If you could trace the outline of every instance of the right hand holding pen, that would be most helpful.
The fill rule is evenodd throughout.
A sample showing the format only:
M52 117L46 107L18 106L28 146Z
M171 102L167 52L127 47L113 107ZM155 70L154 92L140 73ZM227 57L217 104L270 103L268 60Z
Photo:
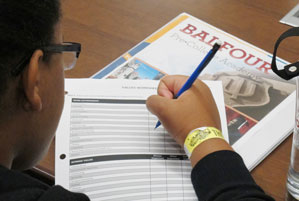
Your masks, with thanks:
M147 106L150 112L157 116L167 131L172 134L175 140L182 146L187 135L190 131L196 128L206 126L217 127L220 131L221 129L220 119L216 105L212 95L208 87L201 80L196 80L190 89L186 91L177 99L173 99L175 95L182 87L188 78L187 76L181 76L178 75L174 76L167 76L162 79L158 87L158 95L154 95L148 98L147 102Z
M191 130L201 127L214 127L221 130L221 123L216 104L210 91L206 84L199 80L196 80L193 84L191 88L186 91L177 99L173 99L175 95L179 91L189 77L176 75L177 76L167 76L162 79L158 87L158 95L153 95L148 98L146 104L150 112L157 116L165 128L174 138L177 142L179 144L183 147L186 138ZM223 150L232 150L231 146L222 139L209 139L195 148L190 159L193 167L205 156L213 152Z

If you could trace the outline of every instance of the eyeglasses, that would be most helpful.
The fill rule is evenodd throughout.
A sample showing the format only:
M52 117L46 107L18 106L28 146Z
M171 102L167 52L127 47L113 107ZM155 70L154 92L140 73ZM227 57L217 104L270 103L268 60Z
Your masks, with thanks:
M74 67L79 56L81 51L81 44L72 42L65 42L62 44L51 45L43 48L41 49L46 52L63 53L64 70L69 70L73 68Z
M81 45L80 43L68 42L63 42L65 43L51 45L41 48L40 49L45 52L60 53L62 53L63 57L63 62L64 70L68 70L72 69L75 65L77 60L79 57L81 50ZM32 54L28 55L30 56L25 56L16 66L12 71L12 75L16 76L20 74L29 62L31 58Z

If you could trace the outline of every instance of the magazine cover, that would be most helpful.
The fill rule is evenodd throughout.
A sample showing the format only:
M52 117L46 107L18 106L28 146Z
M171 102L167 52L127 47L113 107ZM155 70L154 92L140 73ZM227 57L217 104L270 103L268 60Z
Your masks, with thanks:
M218 80L222 81L225 100L229 139L230 143L233 147L243 158L247 167L251 170L280 143L291 133L294 124L295 102L295 83L291 81L286 81L281 79L272 72L271 67L272 55L250 44L215 27L185 13L183 13L170 22L99 72L94 75L93 78L116 79L147 79L158 80L168 74L175 74L190 75L198 65L217 40L221 41L222 45L216 55L213 59L200 75L200 79L205 80ZM278 68L283 66L289 63L279 58L277 61Z

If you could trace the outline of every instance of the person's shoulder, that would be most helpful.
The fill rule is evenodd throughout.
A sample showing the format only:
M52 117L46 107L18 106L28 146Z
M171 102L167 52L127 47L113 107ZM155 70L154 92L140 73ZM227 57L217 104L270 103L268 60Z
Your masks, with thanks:
M74 193L67 190L60 186L55 186L51 187L44 183L18 171L10 170L1 166L0 167L0 200L13 201L23 200L26 201L54 201L52 200L59 201L90 201L86 195L79 193Z

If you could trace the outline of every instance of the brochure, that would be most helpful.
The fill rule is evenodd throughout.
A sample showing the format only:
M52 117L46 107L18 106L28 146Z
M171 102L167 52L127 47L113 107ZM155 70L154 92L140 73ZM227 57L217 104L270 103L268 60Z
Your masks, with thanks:
M222 46L213 59L201 74L200 79L207 80L217 80L222 81L226 110L228 130L230 143L237 152L242 156L245 163L250 171L261 161L291 133L294 125L295 105L295 82L282 80L271 71L271 65L272 55L263 50L186 13L182 13L177 17L130 50L118 58L92 77L98 79L143 79L160 80L164 75L180 74L189 76L194 70L214 44L218 40L222 41ZM282 59L277 58L278 69L288 63Z

